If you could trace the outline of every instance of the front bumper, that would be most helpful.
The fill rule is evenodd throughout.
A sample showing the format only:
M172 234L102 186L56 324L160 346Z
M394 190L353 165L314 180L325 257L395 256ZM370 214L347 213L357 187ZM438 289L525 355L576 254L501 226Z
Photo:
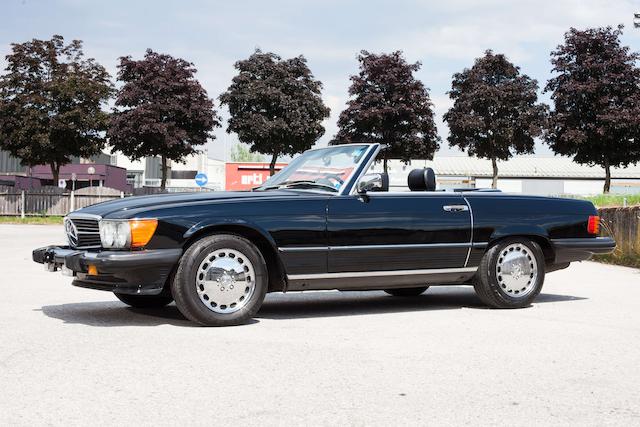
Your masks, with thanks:
M34 261L45 265L48 271L56 271L60 269L66 274L74 277L73 285L77 286L126 294L138 294L155 295L161 293L168 278L182 254L182 249L166 249L131 251L92 251L76 250L66 246L49 246L33 250L32 256ZM89 266L94 266L99 274L95 275L88 274Z
M580 238L552 239L551 241L554 247L556 255L556 263L562 263L576 261L586 260L590 259L593 254L605 254L610 253L615 249L616 245L615 241L610 237L595 237L593 238Z

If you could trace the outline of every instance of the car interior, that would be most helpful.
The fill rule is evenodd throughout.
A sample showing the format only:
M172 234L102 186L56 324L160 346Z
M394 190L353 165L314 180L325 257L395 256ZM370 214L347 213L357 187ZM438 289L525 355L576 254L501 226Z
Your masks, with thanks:
M434 170L431 168L424 168L420 169L414 169L409 174L407 180L408 187L410 191L436 191L436 176ZM389 175L386 173L380 173L381 182L379 186L371 188L369 191L376 192L389 192L390 188Z
M445 189L436 190L436 174L432 168L426 167L427 168L414 169L409 172L407 179L407 185L409 190L413 192L424 191L432 192L437 191L445 191ZM371 191L376 192L390 192L389 176L385 173L381 173L382 182L380 187L371 188ZM498 189L484 188L468 188L454 188L449 191L455 192L502 192Z

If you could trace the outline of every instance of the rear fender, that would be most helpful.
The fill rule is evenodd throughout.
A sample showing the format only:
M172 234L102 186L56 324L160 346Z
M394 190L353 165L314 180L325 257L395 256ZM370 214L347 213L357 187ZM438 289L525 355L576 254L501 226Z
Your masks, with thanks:
M553 263L555 256L555 252L551 244L548 232L543 227L532 225L517 225L515 226L509 226L495 230L490 239L488 246L492 246L499 241L505 238L512 237L524 237L529 238L539 244L543 252L547 265Z
M514 236L535 236L543 238L547 240L549 239L548 232L543 227L532 225L515 225L511 226L503 227L494 230L490 238L490 243L497 240L507 237Z

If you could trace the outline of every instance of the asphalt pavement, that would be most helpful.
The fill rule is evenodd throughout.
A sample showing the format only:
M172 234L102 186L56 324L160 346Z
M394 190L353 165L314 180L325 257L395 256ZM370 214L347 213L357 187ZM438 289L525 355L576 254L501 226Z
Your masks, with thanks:
M568 269L548 274L543 292L531 307L518 310L485 309L469 287L433 287L420 297L398 298L379 292L313 292L270 295L253 323L238 327L206 328L191 326L173 305L161 310L140 310L128 308L109 293L72 287L68 277L44 271L42 266L31 262L31 248L63 241L62 226L0 226L0 425L278 425L640 425L640 270L588 262L575 263Z

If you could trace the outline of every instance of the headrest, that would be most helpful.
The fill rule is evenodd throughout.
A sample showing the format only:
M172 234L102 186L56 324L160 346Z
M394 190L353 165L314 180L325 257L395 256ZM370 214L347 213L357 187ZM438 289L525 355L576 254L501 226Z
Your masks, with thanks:
M436 187L436 178L433 169L429 168L425 168L423 169L415 169L410 172L408 176L408 186L411 191L435 191Z

